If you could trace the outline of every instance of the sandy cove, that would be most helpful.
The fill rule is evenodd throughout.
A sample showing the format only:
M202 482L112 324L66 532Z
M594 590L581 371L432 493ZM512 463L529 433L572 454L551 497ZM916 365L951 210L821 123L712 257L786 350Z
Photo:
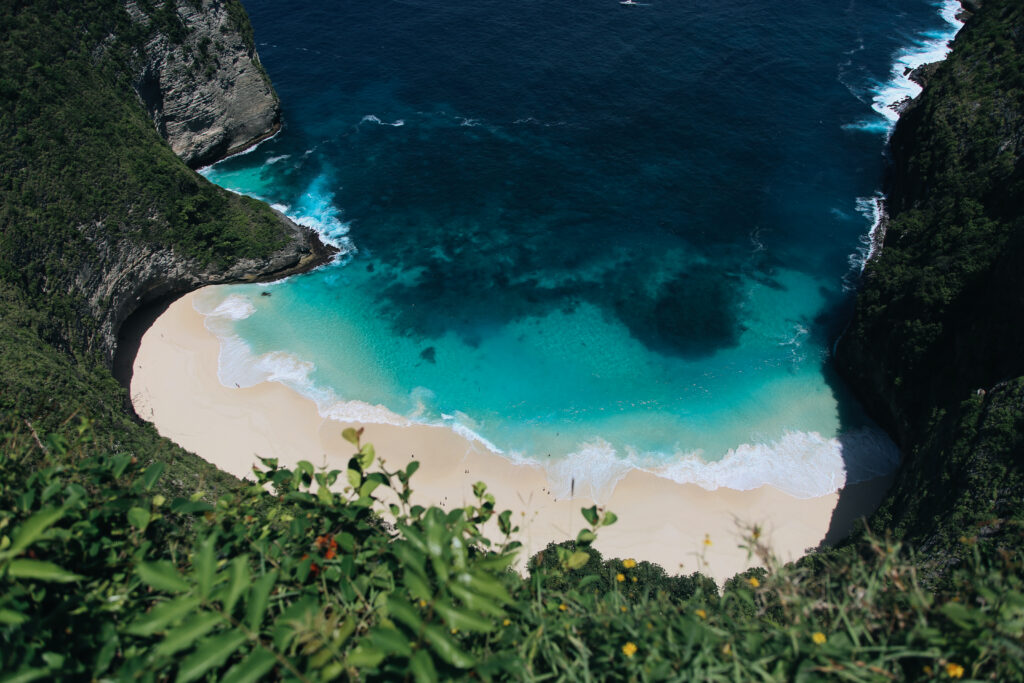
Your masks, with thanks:
M317 466L344 469L353 448L339 436L346 426L362 427L321 417L314 402L277 382L266 382L246 389L222 386L217 375L219 340L204 327L204 318L193 307L194 292L172 303L144 334L132 368L131 396L137 415L153 423L161 434L233 475L250 478L258 457L276 457L286 467L305 459ZM759 524L778 557L791 561L828 538L847 532L856 518L870 512L880 502L892 478L862 483L845 489L843 512L834 516L841 494L799 500L768 486L749 491L720 489L711 492L693 484L682 484L633 469L616 487L606 507L619 515L617 524L601 529L596 546L606 557L629 557L658 563L671 574L701 571L720 582L756 563L741 548L740 524ZM452 508L473 500L472 483L483 480L497 499L497 509L512 509L521 529L518 537L525 547L525 558L552 542L573 538L585 524L579 510L594 503L582 495L570 500L554 500L543 469L515 464L444 427L365 424L364 441L372 444L391 470L416 458L422 465L412 481L415 503Z

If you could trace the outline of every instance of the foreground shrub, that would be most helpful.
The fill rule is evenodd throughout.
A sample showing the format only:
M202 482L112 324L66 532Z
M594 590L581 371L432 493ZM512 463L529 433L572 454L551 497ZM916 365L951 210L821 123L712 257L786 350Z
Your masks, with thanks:
M668 577L660 567L631 559L603 560L590 546L602 527L615 521L613 513L593 507L582 510L586 525L573 542L553 545L530 560L528 579L510 571L519 548L508 511L499 513L484 484L475 485L476 503L448 511L409 505L410 482L418 464L390 472L353 430L346 432L355 452L344 470L318 471L306 462L290 471L267 459L250 484L210 501L201 494L169 500L153 492L165 466L139 462L129 454L99 452L84 421L68 438L45 438L19 427L4 435L0 475L0 680L68 679L213 680L449 679L584 680L909 680L933 678L1020 680L1024 606L1020 554L981 553L973 539L964 539L969 559L951 574L942 592L925 590L910 552L885 539L870 538L849 556L823 556L797 566L776 564L752 528L747 547L766 565L730 579L720 594L704 576ZM502 539L488 539L481 527L495 517Z

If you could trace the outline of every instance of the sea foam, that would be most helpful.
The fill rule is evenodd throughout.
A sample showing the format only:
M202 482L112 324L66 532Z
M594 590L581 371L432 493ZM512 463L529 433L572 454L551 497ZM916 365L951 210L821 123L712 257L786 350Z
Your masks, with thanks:
M902 49L895 54L888 81L874 84L872 88L872 109L883 118L870 119L846 125L847 129L890 134L905 104L920 94L922 87L910 79L911 72L920 66L944 60L951 49L950 43L964 23L956 17L961 8L959 0L945 0L937 10L948 26L941 29L921 34L911 46Z
M806 499L828 495L848 485L886 475L894 471L900 461L899 451L887 436L878 429L862 428L837 437L827 438L816 432L787 432L775 442L742 444L730 450L719 460L705 460L706 454L700 451L674 453L671 458L655 453L640 454L630 449L622 455L606 440L598 438L580 445L577 450L567 456L540 459L517 454L516 461L546 469L553 494L556 498L584 495L600 503L608 500L619 481L635 468L681 484L695 484L707 490L723 488L744 491L770 485L796 498Z
M397 119L393 122L387 122L382 120L375 115L370 114L362 117L360 123L372 123L380 125L395 127L400 127L405 125L405 121L402 119Z

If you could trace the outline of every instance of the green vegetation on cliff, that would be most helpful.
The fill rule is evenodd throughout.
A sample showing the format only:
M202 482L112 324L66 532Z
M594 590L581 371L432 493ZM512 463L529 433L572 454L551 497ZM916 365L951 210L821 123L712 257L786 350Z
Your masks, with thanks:
M203 480L227 482L229 477L158 436L152 426L139 424L126 413L127 397L110 375L100 328L102 316L117 317L115 308L134 307L136 301L97 300L96 287L107 273L131 285L145 256L161 249L215 270L243 258L263 258L291 239L278 216L260 202L223 191L189 170L165 145L131 86L144 44L160 31L183 35L187 33L170 0L139 2L141 20L134 20L118 0L86 0L72 3L39 1L6 3L0 13L0 339L0 417L30 423L42 431L58 431L70 414L88 415L95 423L95 438L117 452L137 453L177 463L177 482L193 491ZM238 0L228 0L235 22L251 31Z
M204 263L227 264L240 258L267 256L287 240L278 217L261 203L217 189L188 169L163 142L132 89L134 68L144 45L158 28L187 30L165 15L174 2L139 3L142 8L151 5L151 21L134 21L118 0L90 0L79 2L22 2L6 4L0 17L0 280L18 289L35 308L65 324L45 339L66 351L79 352L92 347L95 328L81 283L126 247L166 248Z
M890 143L893 157L889 193L890 217L881 254L867 265L854 320L837 347L840 368L877 418L894 432L907 456L895 489L875 518L876 526L891 527L942 563L956 557L959 537L981 533L997 544L1021 545L1020 531L999 522L1019 509L1024 490L1024 291L1021 269L1024 252L1024 4L1010 0L988 0L957 37L952 54L932 74L926 90L902 117Z

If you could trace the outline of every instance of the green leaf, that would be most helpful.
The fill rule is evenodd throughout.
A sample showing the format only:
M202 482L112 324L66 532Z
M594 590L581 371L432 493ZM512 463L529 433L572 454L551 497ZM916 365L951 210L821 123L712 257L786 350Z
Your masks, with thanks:
M149 511L139 507L131 507L127 514L128 521L132 526L141 531L145 531L150 521L150 513Z
M216 613L202 612L175 629L167 633L163 640L153 649L153 653L158 656L172 655L183 649L190 647L223 620Z
M65 656L52 652L46 652L40 655L49 668L59 670L63 668L65 660Z
M248 563L248 556L243 555L234 558L231 563L229 571L230 575L226 593L223 599L223 603L225 610L229 615L232 612L237 601L248 586L251 579Z
M472 487L473 495L478 498L482 497L486 491L487 487L486 483L481 481L482 482L476 482Z
M128 455L118 455L110 458L110 462L112 466L112 473L115 478L120 478L131 463L132 457Z
M155 462L146 469L142 478L145 491L150 491L164 471L165 467L165 463L161 462Z
M581 550L573 553L568 559L567 564L568 568L573 570L578 569L586 565L590 558L589 553Z
M370 647L367 643L362 643L348 652L346 659L349 666L359 669L366 668L372 669L377 667L385 658L385 653L375 648Z
M346 473L348 482L357 492L362 484L362 474L358 470L349 468Z
M199 678L212 668L222 665L246 640L245 634L237 630L232 630L207 640L198 647L179 667L177 681L179 683L188 683Z
M199 607L200 601L197 597L185 596L170 601L161 603L154 607L148 612L129 624L126 628L127 633L139 636L148 636L164 630L172 623L177 621Z
M435 610L450 628L466 631L484 633L494 630L494 624L483 618L466 610L457 608L443 601L438 601L434 606Z
M592 543L596 538L596 534L592 530L588 529L582 529L579 533L577 537L577 542L584 545Z
M374 461L375 457L375 450L372 444L367 443L362 446L358 455L357 458L361 467L364 471L370 467Z
M254 683L262 679L273 667L277 661L273 654L261 648L254 650L240 662L232 667L221 679L221 683Z
M358 447L361 434L363 430L361 429L357 430L350 427L343 430L342 437L347 441Z
M372 646L388 654L394 654L405 657L409 657L412 653L411 647L406 637L397 629L379 626L372 630L369 634L369 641Z
M28 683L43 678L51 678L53 672L45 668L31 669L23 670L6 677L0 679L0 683Z
M210 593L216 571L216 553L215 549L217 537L215 532L203 539L193 562L193 575L197 583L200 597L205 599Z
M343 531L336 535L335 537L340 547L344 552L349 553L353 552L355 545L355 538L352 534Z
M499 529L502 534L507 536L512 532L511 516L511 510L506 510L499 514L498 521Z
M136 567L136 573L141 580L154 589L170 593L178 593L188 591L190 586L171 563L166 561L158 561L154 562L141 562Z
M598 514L596 506L592 506L589 508L581 508L582 513L587 522L592 526L596 526L598 522Z
M29 620L29 618L23 614L9 609L0 609L0 624L11 625L17 625Z
M399 560L403 568L407 573L411 571L425 578L424 558L413 546L409 541L396 541L391 544L391 549L393 553Z
M381 483L377 480L368 478L360 487L358 492L360 496L369 496Z
M406 571L403 577L403 581L410 594L415 598L419 599L430 600L433 594L429 583L421 575L411 571Z
M390 616L409 627L413 632L418 632L422 627L422 621L420 615L413 607L403 600L390 595L387 599L388 609Z
M436 653L444 660L453 666L464 669L473 666L474 662L473 658L460 649L448 633L438 626L430 624L424 631L424 636Z
M199 512L206 512L215 510L213 506L203 501L193 501L182 498L176 498L171 502L170 509L172 513L179 514L191 514Z
M13 559L8 565L8 572L10 577L53 582L65 583L75 581L85 578L81 576L68 571L51 562L28 559Z
M324 484L318 487L316 494L317 498L322 505L329 506L333 503L333 494L330 488Z
M426 651L420 650L410 659L409 666L411 672L416 683L432 683L439 680L437 673L432 660Z
M504 604L508 604L512 602L511 598L503 584L493 577L486 574L476 573L471 574L466 573L459 575L459 582L475 592L479 594L489 596Z
M420 462L416 460L412 460L407 466L405 472L407 478L411 477L420 467Z
M249 596L247 607L247 622L250 630L258 632L264 619L264 615L268 605L270 593L277 579L277 570L273 570L256 579Z
M65 512L64 508L54 508L50 507L39 510L15 529L12 534L12 542L9 548L2 553L0 557L13 557L40 538L46 530L64 516Z
M602 526L609 526L617 522L618 518L616 514L610 511L605 513L604 518L602 522Z
M954 622L963 629L969 630L974 628L978 620L978 615L961 603L955 602L949 602L942 606L941 611L945 616Z
M500 617L504 616L505 612L501 607L485 597L477 594L457 583L453 583L449 585L449 589L453 595L469 608L479 612L483 612L495 617Z

